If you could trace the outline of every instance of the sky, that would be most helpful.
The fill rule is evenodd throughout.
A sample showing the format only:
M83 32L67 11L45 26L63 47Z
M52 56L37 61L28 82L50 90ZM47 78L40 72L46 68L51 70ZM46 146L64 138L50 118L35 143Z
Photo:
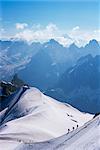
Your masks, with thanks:
M98 0L79 1L71 0L70 1L66 0L63 1L59 0L52 1L46 0L44 1L40 0L34 1L36 0L27 1L29 0L17 0L19 1L11 0L13 1L7 0L3 0L1 1L0 2L0 9L1 7L0 16L0 29L1 33L2 33L0 38L18 38L23 39L29 42L32 41L45 41L51 38L54 38L60 42L61 44L66 45L70 44L71 42L75 42L78 44L83 44L93 38L100 40L99 38L100 30L100 4Z

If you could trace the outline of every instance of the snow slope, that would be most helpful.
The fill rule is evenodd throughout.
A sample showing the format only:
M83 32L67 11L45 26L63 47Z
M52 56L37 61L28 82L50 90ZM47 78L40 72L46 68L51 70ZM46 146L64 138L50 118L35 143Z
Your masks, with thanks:
M94 119L85 124L81 127L73 131L68 134L66 134L63 136L49 141L38 143L33 143L35 144L31 143L30 144L28 143L21 144L15 149L18 150L100 150L100 115L98 116Z
M100 116L98 117L91 122L88 123L81 128L79 129L81 130L76 131L73 133L73 137L70 139L64 142L62 146L58 148L58 150L63 149L63 150L66 149L67 146L67 150L100 150Z
M10 105L8 109L7 107L8 114L4 117L3 123L0 128L0 145L2 145L2 149L0 146L0 150L12 150L16 148L18 145L18 147L24 143L32 143L48 141L48 140L56 138L65 134L68 133L68 129L73 130L73 126L76 130L78 124L78 127L85 125L83 124L85 123L93 118L93 115L83 113L72 107L70 105L59 102L41 93L38 89L32 87L24 91L20 97L17 95L18 99L19 98L13 106L11 109ZM6 142L7 148L5 145Z

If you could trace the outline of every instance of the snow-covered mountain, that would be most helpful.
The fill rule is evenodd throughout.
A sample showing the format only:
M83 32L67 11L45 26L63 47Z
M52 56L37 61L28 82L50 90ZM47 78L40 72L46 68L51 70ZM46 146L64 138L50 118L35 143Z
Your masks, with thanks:
M58 137L73 131L74 130L81 127L82 126L87 122L93 118L93 115L83 113L74 108L66 103L62 103L45 95L42 93L37 89L35 88L23 87L17 91L11 98L9 105L0 113L1 120L0 133L0 146L1 144L0 150L9 150L20 149L20 146L24 146L22 145L28 142L30 146L30 143L34 143L47 141ZM26 148L27 150L27 146L26 144ZM6 147L5 145L6 142Z
M50 150L99 150L100 148L100 115L98 116L92 120L84 124L82 127L78 128L75 130L62 136L45 142L37 143L29 143L23 144L23 143L19 145L16 149L19 150L45 150L43 149ZM13 145L14 147L14 144L17 144L15 143L14 142L12 146L11 144L11 149ZM9 144L10 146L10 143Z
M100 53L100 46L96 40L91 40L86 46L78 48L74 43L72 44L68 47L64 47L52 38L51 40L47 42L42 44L40 43L35 43L35 42L29 45L24 41L0 41L0 79L7 79L7 77L10 81L13 75L13 74L17 73L20 79L22 79L25 83L38 88L50 96L55 98L59 100L67 102L76 107L82 111L86 111L91 113L95 113L100 111L100 75L100 55L96 55Z

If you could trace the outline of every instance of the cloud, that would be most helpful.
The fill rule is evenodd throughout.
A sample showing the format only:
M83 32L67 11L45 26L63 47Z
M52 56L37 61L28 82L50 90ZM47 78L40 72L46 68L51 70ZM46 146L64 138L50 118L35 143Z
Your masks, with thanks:
M51 23L50 24L46 26L46 30L49 32L59 31L58 30L58 28L55 24Z
M100 41L100 29L96 30L95 31L94 29L93 34L92 36L95 38L93 39L98 39L96 40Z
M5 31L5 29L4 28L0 28L0 32L4 33Z
M34 27L30 29L25 29L22 31L16 34L15 37L21 39L25 40L29 42L30 41L45 41L51 38L55 38L55 36L58 31L58 29L56 25L51 23L46 26L47 27L41 28L41 26L38 26L37 30L34 31Z
M100 30L93 30L95 31L89 30L84 30L82 29L78 26L75 27L67 33L70 38L71 36L71 40L72 39L75 44L76 42L76 45L81 46L82 46L89 42L90 40L95 39L98 41L100 41L100 35L99 37L100 31Z
M58 42L64 46L68 46L67 47L74 42L73 41L73 40L68 37L67 38L63 36L60 36L55 38Z
M53 24L54 23L49 23L48 25L44 27L39 24L37 25L33 25L31 29L25 29L22 31L16 34L15 37L16 38L20 39L25 40L28 42L38 41L39 42L46 42L47 40L54 39L56 40L61 44L65 46L67 45L67 46L71 44L73 41L68 37L64 37L60 30L61 29L58 29L57 25Z
M1 27L0 30L0 39L2 39L2 38L5 33L5 29Z
M44 27L39 24L37 25L32 26L32 28L28 29L30 28L25 29L22 31L16 34L15 37L20 39L25 40L28 42L38 41L39 42L44 42L48 40L53 38L54 39L56 40L61 44L65 46L69 46L70 44L74 42L76 45L81 46L85 45L87 43L92 39L96 39L96 40L100 41L100 37L99 36L100 30L88 31L83 30L78 26L77 26L73 28L69 31L64 31L65 34L63 34L63 32L57 27L58 26L52 23L48 24L48 25Z
M32 40L33 38L33 32L31 30L27 29L25 29L25 30L16 34L15 37L16 38L28 41L28 42Z
M18 30L23 29L29 25L25 23L16 23L16 29Z
M80 28L81 27L77 26L73 28L72 31L76 31L80 29Z
M56 40L61 44L65 46L69 46L72 43L74 43L79 46L82 46L89 42L91 39L95 39L99 41L100 41L100 30L98 29L97 29L93 31L88 30L84 30L78 26L74 27L70 30L62 30L55 24L51 23L47 24L49 25L43 26L40 24L35 24L31 26L29 26L25 23L16 23L16 30L17 28L15 35L12 36L12 38L16 38L18 39L25 40L30 43L33 42L45 42L49 40L50 39L54 39ZM4 38L6 34L3 34ZM10 35L9 37L11 38Z

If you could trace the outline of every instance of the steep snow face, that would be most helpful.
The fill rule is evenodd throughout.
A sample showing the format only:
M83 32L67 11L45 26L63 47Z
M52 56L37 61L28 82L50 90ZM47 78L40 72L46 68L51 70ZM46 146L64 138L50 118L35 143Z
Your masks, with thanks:
M74 133L75 135L71 140L66 142L65 144L66 146L62 146L62 149L66 149L67 146L68 144L68 146L67 150L100 150L100 116L96 118L97 119L84 126L79 131ZM58 149L60 150L60 148Z
M9 112L8 110L8 115L6 115L6 117L0 129L0 134L1 144L5 144L4 140L8 143L9 147L11 145L15 146L20 144L20 142L30 143L41 142L49 140L58 137L67 133L69 128L71 132L72 131L74 126L74 129L81 126L88 121L93 118L93 115L83 113L72 107L70 105L59 102L41 93L38 89L34 88L30 88L25 91L21 96L17 102ZM16 140L18 142L16 145ZM14 143L12 142L10 141L14 141Z

